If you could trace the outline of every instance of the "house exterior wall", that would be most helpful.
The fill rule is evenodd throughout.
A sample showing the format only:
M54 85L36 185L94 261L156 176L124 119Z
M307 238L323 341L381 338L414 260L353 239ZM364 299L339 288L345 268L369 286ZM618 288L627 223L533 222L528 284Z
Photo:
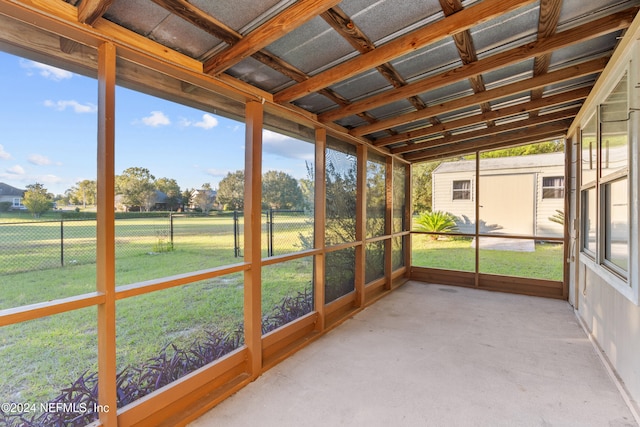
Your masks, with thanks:
M572 164L572 200L571 233L576 236L571 266L569 298L574 305L576 313L622 383L636 414L640 413L640 338L640 308L638 298L638 264L640 266L638 225L640 206L639 148L640 113L629 113L629 170L628 174L629 190L629 254L627 278L623 279L605 268L597 259L593 259L581 251L580 241L586 237L580 234L580 193L579 164ZM637 17L625 37L620 48L621 56L613 58L603 76L602 84L584 104L585 113L581 121L576 122L583 128L587 120L612 89L626 69L629 74L629 108L640 108L640 93L635 87L640 79L640 69L637 65L640 60L640 22ZM579 128L570 136L579 143ZM576 158L580 154L579 145L573 151Z

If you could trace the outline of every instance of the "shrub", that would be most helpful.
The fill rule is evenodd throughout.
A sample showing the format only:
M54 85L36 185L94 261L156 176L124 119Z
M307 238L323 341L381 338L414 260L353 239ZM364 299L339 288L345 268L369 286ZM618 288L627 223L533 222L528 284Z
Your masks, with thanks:
M417 225L416 229L419 231L438 233L445 233L458 231L458 229L455 216L447 212L437 211L428 211L419 215L419 216L416 220ZM436 235L432 235L433 240L438 237Z

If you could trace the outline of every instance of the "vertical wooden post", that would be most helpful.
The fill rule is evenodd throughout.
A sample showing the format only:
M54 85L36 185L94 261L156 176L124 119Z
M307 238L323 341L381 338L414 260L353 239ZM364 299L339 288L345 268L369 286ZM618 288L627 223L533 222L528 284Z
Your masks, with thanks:
M244 308L245 342L248 349L250 374L254 378L260 375L262 367L262 350L261 339L262 335L261 322L261 217L262 169L262 144L263 110L262 103L255 101L249 101L246 105L245 173L245 192L244 211L245 223L244 232L245 262L250 263L250 268L244 272Z
M366 227L367 181L367 148L362 144L357 147L357 188L356 211L356 240L360 243L356 248L355 283L355 305L363 308L365 300L365 277L366 235Z
M316 129L315 140L315 165L314 188L314 247L323 250L320 254L315 256L314 263L314 299L315 309L318 314L318 320L316 323L316 331L323 331L325 327L325 316L324 312L325 300L325 256L324 252L325 246L326 206L326 180L325 176L326 170L326 150L327 134L325 129Z
M565 138L564 142L565 146L565 151L564 192L564 220L563 235L564 239L563 244L563 299L568 300L569 290L569 284L570 276L569 272L570 244L571 240L569 223L571 223L570 207L571 181L572 157L573 159L572 146L572 138Z
M480 246L480 239L479 235L480 225L480 189L479 191L480 183L480 151L476 151L476 156L475 187L475 234L476 247L475 248L475 270L474 279L475 287L478 288L480 284L479 281Z
M405 219L404 224L403 231L411 230L412 226L413 198L412 200L413 194L412 190L413 186L412 179L412 167L410 163L405 166L405 210L403 213ZM412 237L409 233L403 240L405 266L407 270L406 277L410 277L412 262Z
M393 198L394 182L394 159L389 156L386 157L385 178L385 196L386 200L385 219L385 235L389 237L384 242L385 254L384 261L385 283L385 289L390 290L392 286L392 273L393 269L392 260L392 246L393 222L394 202Z
M115 306L115 239L114 188L115 177L114 173L115 113L116 47L110 43L104 43L98 47L98 125L97 148L97 229L96 277L97 291L105 295L105 302L98 307L98 403L102 409L99 415L100 423L106 427L115 426L117 422L116 367L116 329Z

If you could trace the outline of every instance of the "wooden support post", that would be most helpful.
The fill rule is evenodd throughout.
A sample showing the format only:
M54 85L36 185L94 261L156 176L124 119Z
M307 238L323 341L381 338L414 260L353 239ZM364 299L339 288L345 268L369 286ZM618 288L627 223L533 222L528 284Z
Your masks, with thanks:
M254 379L260 375L262 368L262 350L261 339L262 335L261 320L262 315L261 308L261 218L262 166L262 145L263 107L261 103L256 101L249 101L246 105L245 173L245 192L244 215L245 219L244 234L245 262L250 263L250 268L244 272L244 309L245 343L248 349L250 374Z
M315 248L322 249L321 253L315 256L314 261L315 265L314 274L314 301L315 309L318 313L318 318L315 329L320 332L324 330L325 326L325 252L326 202L326 181L325 177L326 169L326 151L327 133L325 129L316 129L315 140L315 159L314 222L315 226L314 231L314 244Z
M412 190L413 186L412 181L412 167L409 162L405 167L405 196L404 227L404 231L412 229L413 195ZM403 239L404 255L404 264L407 270L406 276L410 278L410 274L412 263L412 237L410 233Z
M105 295L105 302L98 305L98 403L102 409L99 414L100 423L105 427L117 426L116 364L115 267L115 225L114 200L115 177L114 173L115 115L116 49L112 43L104 43L98 47L98 121L97 154L97 186L96 277L96 291Z
M385 219L385 235L389 236L384 242L385 253L384 260L385 289L390 290L392 286L392 272L393 268L392 257L392 245L393 239L391 236L393 233L393 219L394 205L393 200L394 178L394 159L388 155L386 158L385 175L385 196L386 200Z
M366 227L367 181L367 148L363 145L357 146L357 188L356 211L356 240L361 243L355 248L356 252L355 271L355 303L356 307L363 307L365 302L365 277L366 235Z

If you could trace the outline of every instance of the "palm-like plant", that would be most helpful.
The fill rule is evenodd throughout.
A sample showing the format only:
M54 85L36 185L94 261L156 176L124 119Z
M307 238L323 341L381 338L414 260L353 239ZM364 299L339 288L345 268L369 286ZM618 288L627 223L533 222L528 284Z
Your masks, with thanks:
M447 212L437 211L427 211L419 215L415 222L417 223L416 230L421 231L439 233L443 233L454 232L458 230L455 216ZM436 239L438 235L431 235L431 239Z

